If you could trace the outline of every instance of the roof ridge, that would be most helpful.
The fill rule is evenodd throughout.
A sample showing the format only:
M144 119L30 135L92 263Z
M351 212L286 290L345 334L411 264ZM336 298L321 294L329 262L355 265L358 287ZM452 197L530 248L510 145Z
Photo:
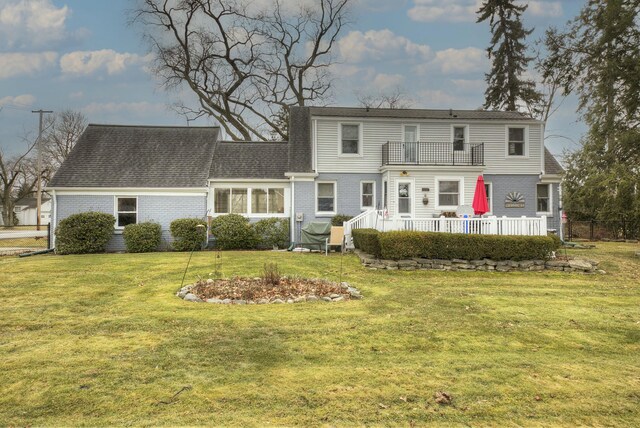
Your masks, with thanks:
M113 127L136 128L156 128L179 129L220 129L220 126L195 126L173 125L138 125L116 124L106 124L90 123L86 126L99 127Z

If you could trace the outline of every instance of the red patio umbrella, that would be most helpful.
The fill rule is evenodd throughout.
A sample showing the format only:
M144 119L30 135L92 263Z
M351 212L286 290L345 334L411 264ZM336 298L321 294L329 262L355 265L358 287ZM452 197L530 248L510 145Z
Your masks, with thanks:
M484 214L489 211L488 207L487 196L486 194L484 180L482 175L479 175L477 180L472 206L476 215L480 215Z

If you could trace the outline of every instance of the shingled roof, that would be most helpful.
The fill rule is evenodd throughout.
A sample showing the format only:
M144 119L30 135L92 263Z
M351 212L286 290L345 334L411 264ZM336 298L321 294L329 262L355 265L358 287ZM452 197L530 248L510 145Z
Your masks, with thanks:
M66 160L49 183L49 187L116 187L173 188L206 187L215 146L219 133L219 127L177 127L102 125L90 124L80 138Z
M441 120L445 119L456 120L509 120L538 121L527 115L519 112L475 110L433 109L397 109L346 107L310 107L311 115L316 116L351 117L374 118L422 119L436 119Z
M545 167L545 174L558 175L562 174L565 172L563 168L557 160L549 150L545 147L544 163Z
M222 141L217 143L210 169L209 178L214 179L239 179L243 178L254 179L283 179L288 167L288 142L236 142Z

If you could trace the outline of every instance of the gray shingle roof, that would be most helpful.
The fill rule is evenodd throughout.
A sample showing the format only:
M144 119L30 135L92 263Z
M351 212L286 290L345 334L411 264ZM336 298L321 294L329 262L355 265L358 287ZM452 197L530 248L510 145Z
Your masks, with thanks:
M545 155L544 159L545 167L545 174L555 174L559 175L565 172L563 168L557 160L549 150L545 146Z
M219 132L219 127L172 127L101 125L90 124L80 138L71 153L50 182L48 187L146 187L172 188L187 187L202 187L206 186L213 153Z
M535 121L530 116L517 112L477 110L423 109L370 109L355 107L311 107L311 115L318 116L381 118L418 119L440 119L463 120L520 120Z
M242 178L255 179L283 179L288 166L288 144L284 142L217 142L208 178L215 179L238 179Z

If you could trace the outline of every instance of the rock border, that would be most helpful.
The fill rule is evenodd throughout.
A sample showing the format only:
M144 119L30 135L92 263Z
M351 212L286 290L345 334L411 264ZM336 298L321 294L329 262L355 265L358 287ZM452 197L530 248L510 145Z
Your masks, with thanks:
M176 294L176 296L186 301L193 302L204 302L214 304L249 305L256 304L286 304L321 301L326 302L338 302L347 300L344 296L358 300L364 298L357 288L350 285L345 281L339 284L344 293L342 294L333 293L325 296L307 295L287 299L276 297L269 299L248 300L236 299L219 299L213 298L205 300L190 292L196 284L190 284L181 288ZM211 284L215 282L213 279L208 279L207 283Z
M489 259L475 260L468 260L456 259L450 260L415 258L404 260L391 260L377 259L369 254L356 249L354 251L364 266L373 270L404 270L408 271L417 270L465 271L489 271L493 272L528 271L538 272L546 270L590 274L605 274L605 271L598 269L599 262L585 259L558 260L554 259L548 261L540 260L510 261L494 261Z

